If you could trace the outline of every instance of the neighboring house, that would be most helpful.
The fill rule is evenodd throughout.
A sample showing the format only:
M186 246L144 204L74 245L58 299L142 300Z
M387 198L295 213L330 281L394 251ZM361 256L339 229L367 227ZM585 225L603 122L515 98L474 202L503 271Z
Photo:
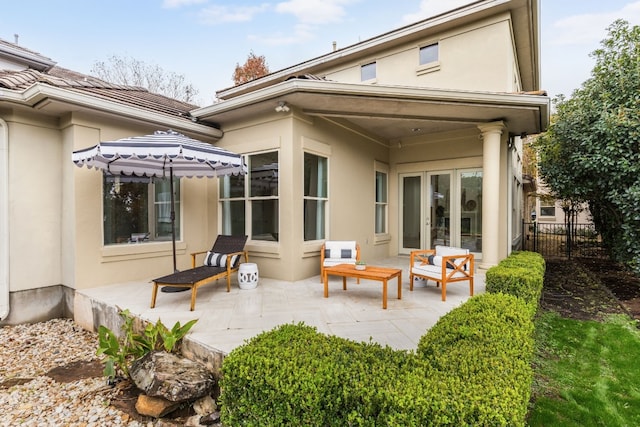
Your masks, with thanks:
M520 244L523 200L522 135L540 133L548 126L550 101L540 90L539 2L535 0L483 0L389 32L217 93L220 102L199 109L133 88L113 86L56 68L51 60L26 51L16 70L0 72L0 164L11 166L0 170L0 206L11 206L0 211L0 232L8 247L0 249L0 289L10 287L12 309L46 287L77 289L162 276L171 270L170 244L160 231L153 240L131 245L129 233L112 232L120 226L106 219L119 217L107 211L107 199L122 190L121 182L107 182L98 171L76 168L70 161L71 152L100 142L170 128L247 156L249 176L207 180L183 179L180 184L178 268L188 268L188 252L209 248L218 233L249 235L247 249L264 277L293 281L319 274L319 250L324 240L358 240L364 260L375 260L441 244L466 247L475 253L481 268L492 266ZM163 204L155 183L149 185L149 203ZM2 53L17 46L0 42L0 69L8 69ZM15 85L16 76L33 74L30 80ZM149 226L163 227L148 213Z
M522 207L523 218L526 223L535 220L540 223L557 224L564 225L567 221L572 219L574 224L592 224L592 219L587 203L573 204L569 201L555 198L551 193L549 189L538 173L537 156L533 143L537 135L529 135L523 141L524 145L523 158L523 169L524 195Z

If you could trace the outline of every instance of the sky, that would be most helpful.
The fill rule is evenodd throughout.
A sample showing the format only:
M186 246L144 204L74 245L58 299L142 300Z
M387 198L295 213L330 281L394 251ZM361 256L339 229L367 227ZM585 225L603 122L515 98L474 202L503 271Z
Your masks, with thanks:
M58 66L88 74L98 61L107 61L112 56L132 58L150 65L158 65L166 72L181 75L198 90L197 103L202 106L214 103L216 91L233 86L232 75L236 65L244 63L250 53L265 57L270 70L275 71L330 52L335 41L339 49L470 2L466 0L256 0L21 0L3 2L0 12L0 38L14 43L17 38L20 45L55 61ZM589 77L594 62L590 55L607 35L607 28L615 19L622 18L634 25L640 25L640 0L540 0L541 11L541 86L552 98L562 93L568 97Z

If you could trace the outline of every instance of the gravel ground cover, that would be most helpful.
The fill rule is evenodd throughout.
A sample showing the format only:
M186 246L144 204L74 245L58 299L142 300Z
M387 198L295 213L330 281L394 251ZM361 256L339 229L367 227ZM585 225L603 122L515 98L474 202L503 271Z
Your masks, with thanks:
M111 401L117 398L118 389L107 386L95 354L97 343L97 334L84 330L69 319L55 319L51 321L33 324L0 327L0 426L113 426L146 427L154 426L154 422L141 422L111 405Z

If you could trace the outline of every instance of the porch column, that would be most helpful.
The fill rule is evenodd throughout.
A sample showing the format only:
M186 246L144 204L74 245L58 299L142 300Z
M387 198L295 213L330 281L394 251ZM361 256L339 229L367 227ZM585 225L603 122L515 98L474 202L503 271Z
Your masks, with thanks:
M482 217L482 262L478 264L479 268L486 269L497 264L498 262L500 227L500 176L501 166L500 162L501 140L502 133L506 128L502 121L487 123L478 126L483 140L483 156Z

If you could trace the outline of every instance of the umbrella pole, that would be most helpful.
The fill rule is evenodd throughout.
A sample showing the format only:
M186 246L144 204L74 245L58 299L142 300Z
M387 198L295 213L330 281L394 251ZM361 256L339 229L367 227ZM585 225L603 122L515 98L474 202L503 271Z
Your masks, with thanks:
M176 251L175 221L175 205L174 194L173 171L172 162L170 159L170 194L171 192L170 198L171 208L170 217L171 221L172 241L173 262L173 266L174 272L177 272Z

